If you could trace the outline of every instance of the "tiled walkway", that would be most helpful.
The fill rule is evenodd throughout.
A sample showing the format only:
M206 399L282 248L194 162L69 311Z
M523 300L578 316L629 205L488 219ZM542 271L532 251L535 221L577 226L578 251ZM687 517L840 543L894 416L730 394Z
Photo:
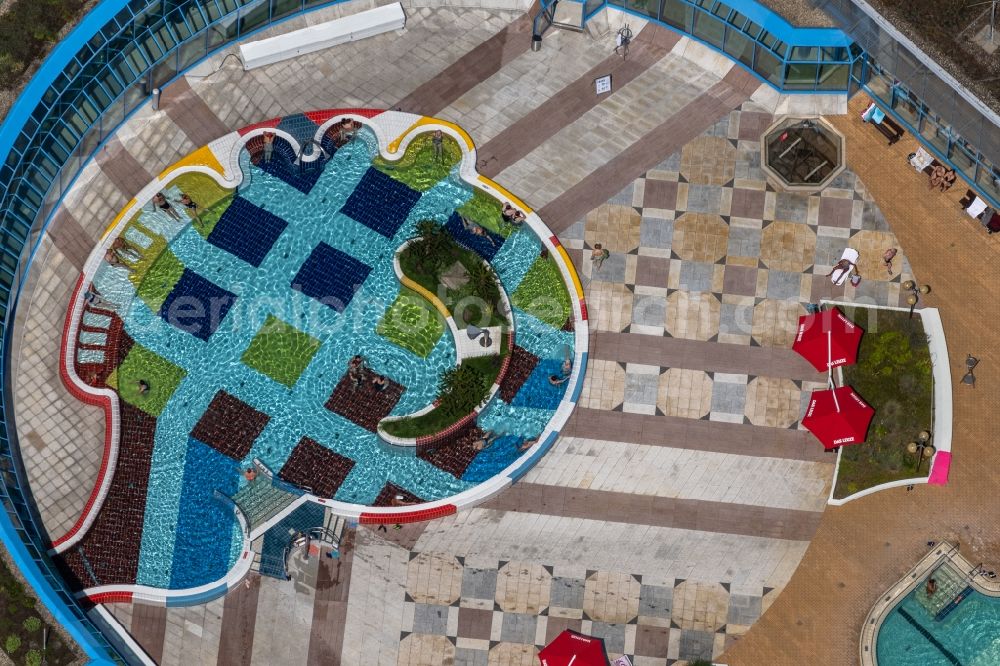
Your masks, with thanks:
M52 532L61 534L74 520L89 493L104 435L101 415L68 399L54 371L61 319L84 253L141 181L192 149L210 133L305 109L342 106L404 107L458 121L480 142L481 169L535 208L557 232L583 277L590 314L592 355L580 404L551 453L516 486L479 507L442 520L382 533L360 526L338 563L323 561L317 590L264 577L204 606L150 611L115 606L114 612L162 663L282 664L532 664L537 649L564 627L602 635L612 655L630 654L636 666L656 666L721 655L774 603L829 514L822 514L832 475L832 458L798 425L805 399L824 379L787 349L803 304L822 298L899 304L899 282L911 276L902 252L896 260L901 272L889 280L875 258L897 243L865 184L848 171L819 196L788 195L768 188L760 171L759 133L770 123L774 97L758 91L759 81L687 39L647 25L626 64L610 58L610 45L585 34L549 31L542 52L527 50L528 21L518 13L466 8L411 8L405 30L247 73L215 56L165 93L162 113L138 113L68 195L62 236L46 239L24 328L17 395L18 421L41 514ZM834 290L824 276L847 244L862 251L862 287ZM616 91L599 99L592 95L594 72L615 71ZM282 31L358 9L348 2L289 23ZM773 663L774 644L763 643L743 663ZM599 271L588 260L596 242L612 252Z

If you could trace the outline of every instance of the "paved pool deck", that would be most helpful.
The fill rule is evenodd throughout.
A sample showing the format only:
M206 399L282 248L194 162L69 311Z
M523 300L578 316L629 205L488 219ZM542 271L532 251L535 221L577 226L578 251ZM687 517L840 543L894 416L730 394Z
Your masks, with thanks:
M315 589L258 577L219 600L189 608L110 605L111 610L157 663L285 664L536 664L536 649L565 627L603 635L612 654L630 654L636 666L657 666L712 656L731 664L852 663L859 625L875 597L915 562L928 539L957 538L988 562L1000 555L979 507L996 474L984 463L997 429L980 415L996 410L997 353L989 344L990 293L1000 244L956 210L960 187L945 195L931 194L904 162L908 142L886 149L851 115L829 117L848 137L849 170L820 195L792 196L769 189L759 169L759 136L777 111L842 112L843 100L778 96L723 57L659 27L643 27L627 62L610 53L617 17L582 34L549 30L539 53L528 51L527 18L519 11L409 6L407 29L247 73L220 53L165 90L160 112L138 112L87 168L53 219L18 315L22 326L15 395L20 439L39 510L53 539L74 524L96 478L104 436L104 414L71 398L59 380L57 353L66 305L83 261L115 213L156 173L214 137L256 121L317 107L397 107L457 122L479 145L480 170L523 199L556 231L584 279L591 324L591 359L579 405L555 447L519 484L483 505L445 519L392 530L352 529L340 560L322 559ZM900 282L914 275L935 288L925 304L941 308L956 373L968 350L983 358L975 391L956 383L954 461L951 485L881 493L841 508L825 508L834 461L799 425L804 400L826 379L788 349L802 304L823 298L900 305ZM834 290L824 276L847 243L862 250L862 287ZM349 3L280 25L277 33L358 9L362 3ZM878 265L882 249L902 247L892 280ZM616 80L613 94L595 97L592 78L610 71ZM598 241L612 252L598 272L588 258Z

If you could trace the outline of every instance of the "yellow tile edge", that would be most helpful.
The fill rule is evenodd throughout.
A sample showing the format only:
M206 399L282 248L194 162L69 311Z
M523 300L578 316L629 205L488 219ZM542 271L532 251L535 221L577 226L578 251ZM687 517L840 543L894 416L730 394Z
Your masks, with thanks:
M491 179L480 174L477 174L480 181L499 192L516 207L522 210L527 215L533 212L524 202Z
M103 241L118 224L125 215L130 212L137 202L137 198L132 198L118 214L105 230L100 238Z
M209 146L203 146L168 167L160 173L159 178L161 181L171 172L181 167L188 166L202 166L210 168L214 170L224 177L225 173L223 167Z
M399 136L394 140L388 144L387 148L390 153L396 153L404 138L420 126L433 125L442 125L450 128L460 135L466 144L468 150L474 150L474 144L469 134L460 126L454 123L436 118L427 117L426 116L418 120Z
M422 286L404 275L400 277L400 282L405 286L418 293L430 302L437 309L439 313L447 319L451 317L451 314L443 303L437 297Z
M560 243L556 248L562 257L573 281L577 296L582 301L584 298L584 294L580 280L576 270L565 249Z

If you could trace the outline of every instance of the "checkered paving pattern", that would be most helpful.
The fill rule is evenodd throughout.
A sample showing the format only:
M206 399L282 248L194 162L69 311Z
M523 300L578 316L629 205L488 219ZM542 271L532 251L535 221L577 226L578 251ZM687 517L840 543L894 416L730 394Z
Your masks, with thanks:
M303 264L293 280L291 287L341 313L352 300L356 291L368 277L372 267L349 255L324 243L320 243Z
M190 269L185 268L181 277L163 303L159 311L159 316L178 329L189 333L202 340L207 341L219 326L236 300L236 295L216 285Z
M354 466L354 461L334 452L308 437L303 437L296 446L279 473L279 478L287 482L304 488L308 488L316 495L326 498L332 498Z
M749 629L776 596L770 587L734 592L729 583L696 582L677 578L656 579L617 571L564 571L556 567L531 563L497 561L487 566L483 561L471 567L462 557L410 551L407 569L401 641L402 654L445 640L443 657L453 656L455 663L492 664L513 653L534 659L510 663L537 663L537 652L566 628L603 638L610 657L625 654L642 666L668 666L678 661L710 660Z
M193 430L191 436L203 443L236 460L242 460L248 455L254 442L270 420L270 416L257 410L229 393L220 390L215 396Z
M487 261L491 261L503 244L505 239L500 235L484 228L482 236L473 233L465 228L458 213L451 213L445 227L460 245L477 253Z
M377 389L371 380L376 376L369 371L359 386L355 387L354 383L347 373L343 375L325 405L327 409L372 432L376 432L378 423L390 413L405 392L406 387L386 377L388 384L383 390Z
M344 214L387 238L392 238L405 221L422 194L393 179L374 168L369 168L351 194L340 211Z
M230 253L255 267L259 267L278 238L287 226L287 222L275 215L260 208L240 197L236 197L223 214L207 238L208 242Z

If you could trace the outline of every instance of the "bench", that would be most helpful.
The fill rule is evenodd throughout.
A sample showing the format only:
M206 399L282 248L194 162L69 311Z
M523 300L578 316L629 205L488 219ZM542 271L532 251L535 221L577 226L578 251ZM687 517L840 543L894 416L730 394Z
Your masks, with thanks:
M243 44L239 48L246 71L331 47L373 36L405 27L405 14L399 2L387 5L273 37Z
M905 130L900 126L887 114L878 109L873 101L861 115L863 121L872 125L888 139L888 145L892 145L897 142L905 134ZM877 123L873 118L876 114L882 116Z

